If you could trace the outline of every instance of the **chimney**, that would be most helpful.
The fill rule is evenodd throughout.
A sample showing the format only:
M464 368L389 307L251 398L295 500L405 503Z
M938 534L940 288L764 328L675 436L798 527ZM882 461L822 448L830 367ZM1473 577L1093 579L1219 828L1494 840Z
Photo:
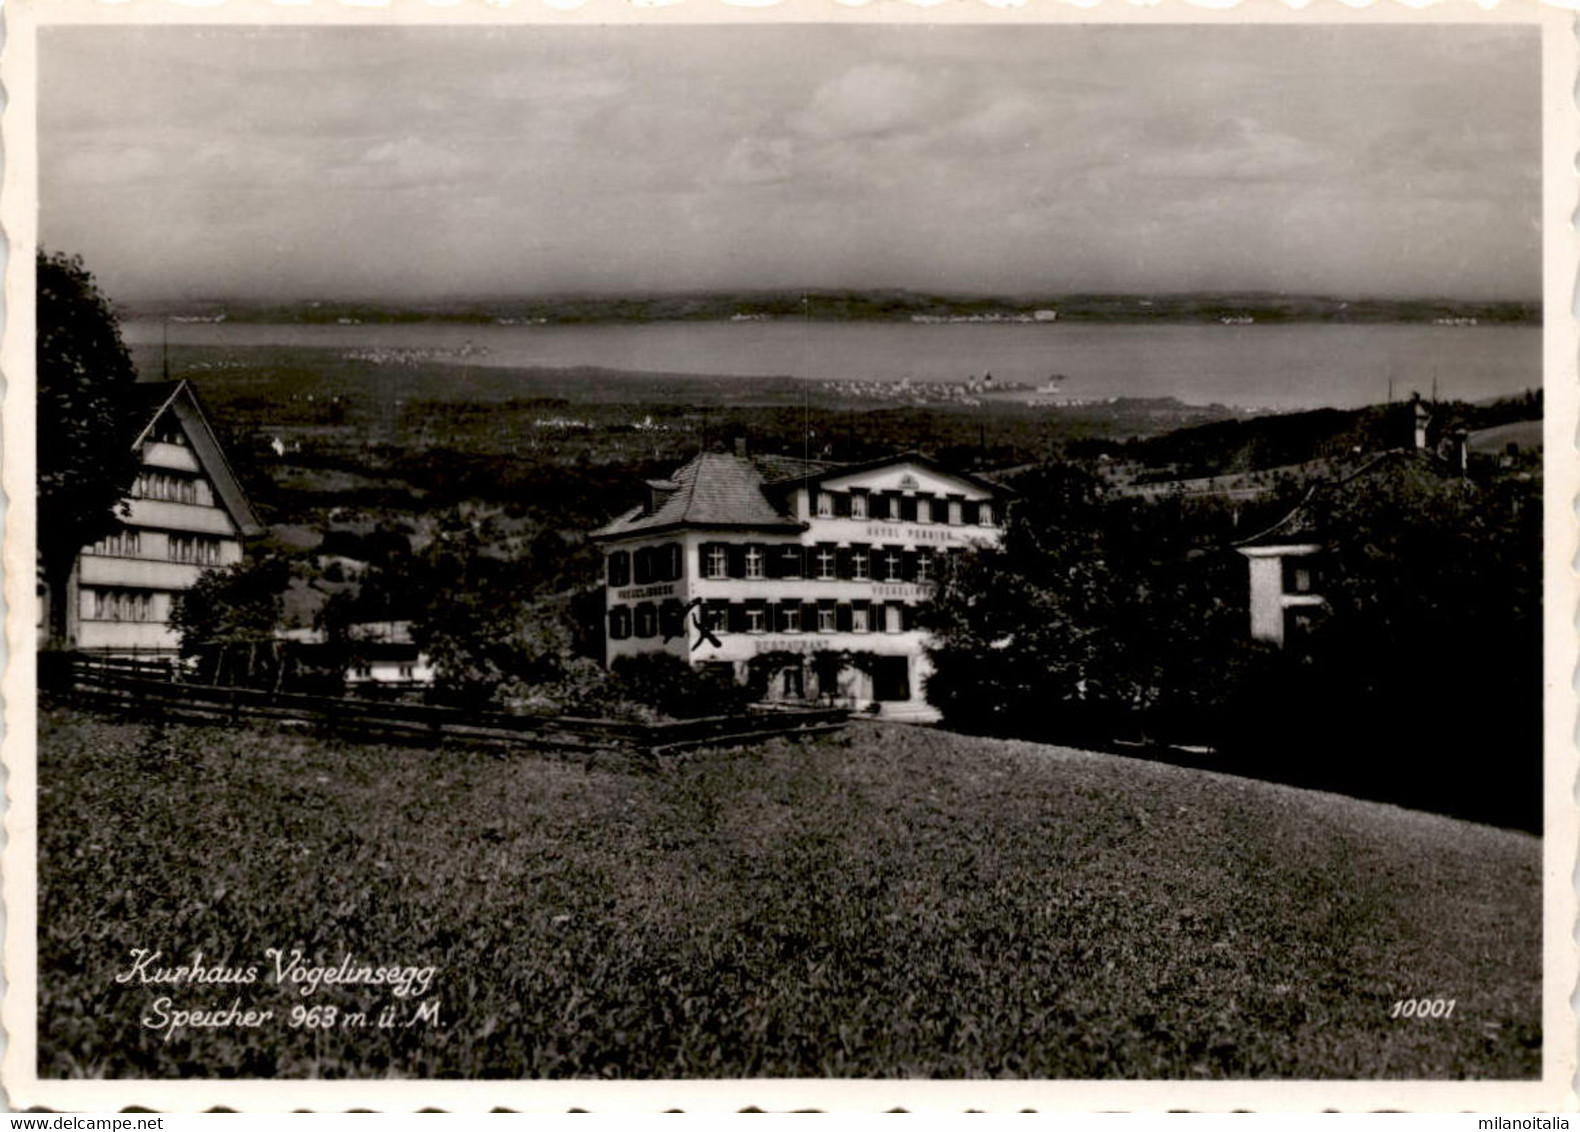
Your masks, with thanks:
M738 436L734 439L734 455L740 458L746 458L748 454L748 445L746 435Z

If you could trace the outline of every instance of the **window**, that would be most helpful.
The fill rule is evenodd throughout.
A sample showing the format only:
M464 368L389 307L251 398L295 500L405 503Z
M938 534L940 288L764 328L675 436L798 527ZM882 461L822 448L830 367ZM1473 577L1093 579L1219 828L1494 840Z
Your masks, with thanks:
M850 503L851 507L851 518L864 519L868 517L867 498L866 493L856 492L851 495Z
M610 554L608 560L608 585L612 587L621 587L629 585L630 579L630 554L625 551L615 551Z
M803 566L801 548L793 545L777 548L777 576L783 578L801 578L803 573Z
M826 492L817 492L816 513L818 517L834 517L834 503L832 495Z
M904 628L904 607L897 603L890 603L885 608L885 628L887 632L894 633L902 632Z
M951 525L960 525L963 520L963 510L962 501L957 499L952 499L948 501L948 523Z
M750 633L766 633L766 609L761 606L749 606L745 609L746 625L746 631Z
M219 545L218 540L196 536L171 535L168 540L168 559L175 562L208 566L217 565L219 561Z
M852 546L851 551L851 577L855 580L868 580L870 576L870 554L868 548L864 546Z
M671 599L662 603L659 609L659 630L666 642L677 637L683 637L685 633L685 624L684 609L679 601Z
M915 579L917 583L928 583L932 582L933 564L933 557L931 551L922 551L917 554L916 565L916 575Z
M886 549L883 557L884 567L884 579L888 581L901 581L903 576L903 554L899 548L890 547Z
M128 557L136 557L141 553L140 533L133 530L123 530L99 540L93 547L93 553L103 556Z
M89 619L109 621L154 621L153 597L151 593L143 591L104 589L89 591L91 595Z
M193 480L164 473L144 473L138 477L134 484L133 495L138 498L193 504L200 503L198 484Z
M624 606L617 606L609 611L609 635L611 639L620 640L629 638L631 634L631 617L630 610Z
M764 577L764 555L761 547L753 545L747 547L745 555L745 576L749 579L760 579Z
M704 623L709 630L716 633L726 632L727 626L727 607L724 603L713 602L707 604L704 609Z
M916 521L920 524L929 524L933 521L932 500L928 497L917 497L916 502Z
M726 547L721 544L712 544L706 548L704 556L704 576L711 579L721 579L727 577L728 571L728 556Z
M993 504L989 501L982 501L979 506L979 521L982 526L994 526Z
M797 633L801 631L800 605L792 603L786 603L779 606L779 627L781 632L790 633Z
M399 674L402 679L413 679L415 674L414 665L410 664L401 664L399 667Z
M831 580L836 578L836 552L832 546L824 544L818 546L816 560L817 578L821 580Z
M852 622L851 627L853 632L863 633L869 631L869 609L865 606L856 606L852 608L851 617Z
M798 665L785 668L782 674L782 694L785 699L797 699L804 698L804 686L803 669Z
M649 601L636 605L635 618L635 635L641 639L650 639L657 635L658 625L657 610L655 605Z
M818 609L817 620L817 631L822 632L836 632L836 611L834 605L821 605Z

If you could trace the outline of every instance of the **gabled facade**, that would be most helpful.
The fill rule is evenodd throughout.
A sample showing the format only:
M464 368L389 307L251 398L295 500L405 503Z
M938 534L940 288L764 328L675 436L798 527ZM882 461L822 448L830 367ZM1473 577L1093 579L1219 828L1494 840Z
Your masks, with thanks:
M191 385L183 381L139 384L140 411L131 442L143 465L128 500L130 511L120 531L82 550L67 586L67 638L71 648L115 654L155 655L176 653L180 642L169 622L176 596L193 585L204 570L241 561L241 538L259 533L260 524L223 452Z
M859 465L835 465L704 452L664 481L649 481L647 502L592 534L606 554L606 660L659 650L745 681L752 658L770 655L783 662L770 676L768 696L775 700L836 702L862 708L875 704L886 714L928 719L934 715L922 694L929 668L915 610L930 597L941 556L1000 539L1004 497L1002 489L974 477L947 472L922 456L906 455ZM851 662L835 665L838 654L851 654Z

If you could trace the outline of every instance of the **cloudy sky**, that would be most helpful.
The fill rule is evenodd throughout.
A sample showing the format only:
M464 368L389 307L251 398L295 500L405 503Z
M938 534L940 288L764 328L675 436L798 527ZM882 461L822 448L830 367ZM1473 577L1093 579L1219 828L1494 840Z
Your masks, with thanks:
M920 28L731 28L295 29L48 29L40 36L41 241L82 255L118 301L207 296L379 297L845 286L1005 292L1236 290L1533 298L1540 295L1539 41L1532 28Z

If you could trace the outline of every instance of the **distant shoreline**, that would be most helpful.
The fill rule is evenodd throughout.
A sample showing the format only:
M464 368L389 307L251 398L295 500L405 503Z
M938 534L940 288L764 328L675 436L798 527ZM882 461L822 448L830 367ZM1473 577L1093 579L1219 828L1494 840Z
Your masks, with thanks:
M402 303L335 301L271 303L220 299L121 305L123 318L171 322L300 325L369 325L434 324L476 326L535 327L693 323L840 323L1026 325L1160 324L1285 325L1305 323L1346 325L1429 324L1453 329L1481 326L1541 326L1541 303L1514 300L1362 299L1254 294L1216 294L1156 296L1104 295L1031 298L965 298L904 293L817 293L762 296L583 297Z

